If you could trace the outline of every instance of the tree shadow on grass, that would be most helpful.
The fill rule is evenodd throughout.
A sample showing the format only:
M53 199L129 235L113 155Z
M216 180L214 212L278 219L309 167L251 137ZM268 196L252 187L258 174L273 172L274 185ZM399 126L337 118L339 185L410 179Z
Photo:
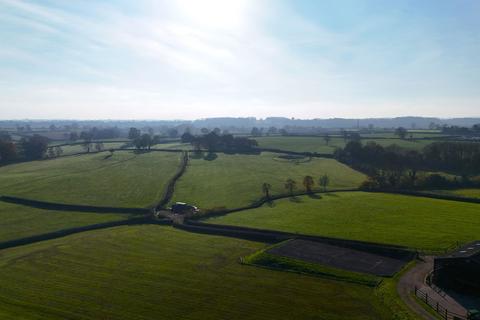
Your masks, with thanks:
M200 151L194 151L190 157L192 159L203 159L204 157L204 152Z
M303 202L301 198L296 196L293 196L289 198L289 201L295 203L301 203Z
M218 158L218 155L216 153L210 152L202 159L209 161L213 161Z
M321 195L313 193L311 193L307 194L308 197L312 199L321 199L322 197Z
M333 197L337 198L340 196L334 193L325 193L324 195L328 197Z

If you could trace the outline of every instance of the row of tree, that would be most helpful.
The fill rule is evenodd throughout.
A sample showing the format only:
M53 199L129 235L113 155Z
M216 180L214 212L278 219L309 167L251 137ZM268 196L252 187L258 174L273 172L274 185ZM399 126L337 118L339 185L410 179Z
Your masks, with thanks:
M235 137L230 134L224 134L220 135L213 131L206 134L202 135L195 136L188 132L186 132L182 135L181 139L183 143L189 143L193 146L195 151L204 150L208 150L209 152L218 151L251 151L255 147L259 145L256 140L243 137Z
M303 178L302 184L304 188L307 193L312 193L315 185L315 180L312 176L308 175ZM297 182L290 178L285 181L284 187L292 197L297 187ZM327 174L323 174L318 180L318 185L322 187L325 192L330 182L330 178ZM265 182L262 185L262 192L266 199L270 199L271 195L270 192L272 187L269 183Z
M435 182L439 182L437 187L446 184L444 180L434 176L428 179L420 180L417 172L430 172L441 171L453 173L462 176L462 180L452 181L457 184L466 184L470 177L480 174L480 143L468 142L436 142L428 145L421 151L410 150L393 145L385 147L373 142L363 144L359 141L351 141L346 144L345 148L336 150L334 156L340 161L355 167L368 174L375 185L394 187L435 187Z

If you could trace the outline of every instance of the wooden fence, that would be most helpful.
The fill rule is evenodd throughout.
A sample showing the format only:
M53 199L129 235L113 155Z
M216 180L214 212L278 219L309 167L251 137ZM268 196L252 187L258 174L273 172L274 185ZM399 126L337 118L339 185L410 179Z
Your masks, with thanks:
M469 319L468 315L463 315L453 312L449 310L437 300L428 295L426 291L419 288L416 285L414 289L415 296L426 304L434 310L442 319L449 320L467 320Z

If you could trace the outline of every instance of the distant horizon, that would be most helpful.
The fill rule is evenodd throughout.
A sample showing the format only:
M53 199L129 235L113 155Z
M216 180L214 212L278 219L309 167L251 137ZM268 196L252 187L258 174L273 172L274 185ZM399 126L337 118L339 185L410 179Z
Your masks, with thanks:
M258 117L254 116L216 116L197 118L189 118L191 119L183 118L174 119L156 118L127 118L123 119L107 118L29 118L12 118L0 119L0 121L116 121L120 122L137 121L197 121L209 119L250 119L263 120L273 118L278 118L292 120L366 120L386 120L410 118L429 119L447 120L460 119L480 119L480 114L477 116L457 116L447 117L425 116L414 116L410 115L404 116L378 117L363 117L359 118L351 117L324 117L302 118L279 116Z

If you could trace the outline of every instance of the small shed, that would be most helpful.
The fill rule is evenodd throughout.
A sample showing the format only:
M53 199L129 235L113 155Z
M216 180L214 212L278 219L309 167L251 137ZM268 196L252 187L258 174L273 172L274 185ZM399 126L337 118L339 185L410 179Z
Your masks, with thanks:
M183 202L176 202L176 203L172 205L171 209L172 213L181 214L195 213L199 211L197 207Z
M443 256L438 257L434 259L434 267L432 280L436 284L441 287L450 289L461 292L480 294L480 240L464 245L455 251Z

